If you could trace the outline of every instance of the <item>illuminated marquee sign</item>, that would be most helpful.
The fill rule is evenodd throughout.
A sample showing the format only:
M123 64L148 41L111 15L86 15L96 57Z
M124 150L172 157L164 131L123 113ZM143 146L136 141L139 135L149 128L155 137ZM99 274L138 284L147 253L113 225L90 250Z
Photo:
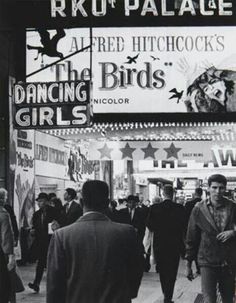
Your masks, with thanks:
M35 83L14 84L14 97L13 101L14 105L14 123L16 128L24 128L28 129L33 128L41 128L78 127L84 127L90 125L90 88L89 81L63 81L59 82Z
M170 17L177 16L182 16L186 14L194 16L198 15L207 16L219 15L220 16L229 16L233 15L233 0L171 0L173 1L165 0L160 1L156 0L118 0L120 1L112 0L73 0L69 1L63 0L51 0L51 18L60 17L85 17L85 18L92 14L95 17L103 17L108 15L111 10L119 11L118 9L126 16L132 16L138 13L141 17L148 16L155 16L153 17L164 16ZM90 3L90 10L88 7Z
M58 52L70 57L37 74L30 76L29 80L33 82L42 81L78 81L89 80L91 74L93 81L93 93L92 100L94 113L221 113L236 112L236 44L232 42L232 36L236 36L236 26L200 27L192 27L152 27L94 28L92 38L92 67L90 71L90 49L77 54L77 51L89 45L90 41L87 28L65 29L64 37L58 43ZM41 60L35 58L38 49L42 45L39 32L35 32L34 36L30 30L27 34L27 71L29 75L40 68ZM52 64L56 60L45 55L44 64ZM56 31L51 29L50 38L55 37Z

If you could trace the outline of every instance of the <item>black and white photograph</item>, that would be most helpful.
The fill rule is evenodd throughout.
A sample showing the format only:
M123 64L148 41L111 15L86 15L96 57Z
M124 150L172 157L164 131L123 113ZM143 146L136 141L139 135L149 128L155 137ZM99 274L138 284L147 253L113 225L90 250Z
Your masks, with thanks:
M232 0L0 0L0 257L0 303L236 303L236 18L236 2Z

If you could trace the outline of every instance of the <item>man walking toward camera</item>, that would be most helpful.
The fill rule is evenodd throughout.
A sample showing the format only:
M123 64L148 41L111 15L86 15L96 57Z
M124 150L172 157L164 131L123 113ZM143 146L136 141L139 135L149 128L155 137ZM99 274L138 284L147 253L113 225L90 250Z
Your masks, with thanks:
M131 225L121 224L113 222L102 213L108 206L108 187L105 182L96 180L91 180L84 183L82 190L82 196L83 216L78 219L75 223L56 231L52 237L49 250L48 259L47 286L47 303L103 303L107 302L112 303L130 303L137 295L143 272L143 263L142 254L135 230Z
M198 259L198 263L201 269L201 273L202 291L205 303L216 303L216 290L218 285L223 303L233 303L235 287L236 252L236 204L224 197L227 183L225 176L216 174L209 177L208 181L209 193L209 198L198 203L194 208L191 214L187 234L186 242L187 274L187 278L192 281L193 275L191 266L193 260Z

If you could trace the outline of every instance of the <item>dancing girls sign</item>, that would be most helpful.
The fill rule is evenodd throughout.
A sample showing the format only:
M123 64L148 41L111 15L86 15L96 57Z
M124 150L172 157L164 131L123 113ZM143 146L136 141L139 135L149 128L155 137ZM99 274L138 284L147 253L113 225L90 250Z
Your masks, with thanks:
M14 96L13 100L14 104L14 123L16 128L34 128L75 127L83 127L89 125L90 121L89 87L89 81L64 81L62 82L32 83L25 83L23 84L19 83L14 85Z
M200 27L195 27L172 27L94 28L92 39L92 64L93 96L92 100L94 113L187 113L198 112L223 113L236 111L236 44L232 42L232 37L236 36L236 26ZM76 55L64 60L48 69L42 71L38 74L30 77L30 81L49 81L88 80L90 76L89 49L80 53L76 52L90 44L88 29L84 28L66 29L64 37L58 42L57 51L65 57L70 54L76 53ZM28 32L27 37L27 70L28 74L40 68L40 59L35 57L41 48L41 55L43 55L42 37L40 37L40 32ZM44 64L50 64L54 59L45 56ZM52 37L56 31L48 31Z

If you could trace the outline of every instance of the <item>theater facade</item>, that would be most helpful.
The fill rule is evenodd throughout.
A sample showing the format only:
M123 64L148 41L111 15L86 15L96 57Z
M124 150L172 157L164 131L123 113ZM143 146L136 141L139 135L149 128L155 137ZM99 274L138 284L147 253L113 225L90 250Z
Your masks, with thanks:
M230 1L133 1L87 1L74 7L75 2L52 1L12 1L2 4L2 12L0 38L2 42L0 63L1 77L1 148L1 185L8 188L10 198L21 225L25 218L29 221L35 207L34 196L41 191L54 192L62 198L65 187L73 187L79 192L84 181L88 179L100 179L108 182L112 198L117 199L132 193L149 200L159 194L164 183L172 183L176 189L177 195L190 198L196 186L201 186L207 191L207 177L216 172L224 174L228 180L228 196L236 189L236 147L235 143L236 79L236 45L231 41L235 31L235 3ZM12 15L11 21L6 19L5 15Z

